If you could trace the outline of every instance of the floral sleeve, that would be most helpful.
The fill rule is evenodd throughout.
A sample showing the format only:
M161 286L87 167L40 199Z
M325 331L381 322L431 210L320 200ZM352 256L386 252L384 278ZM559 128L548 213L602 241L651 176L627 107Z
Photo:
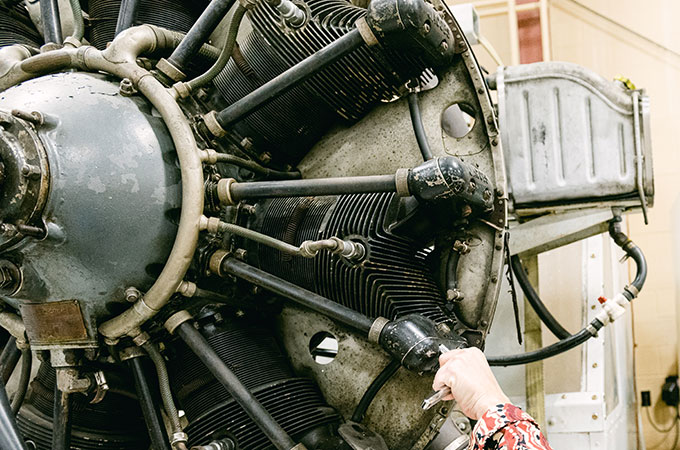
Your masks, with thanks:
M485 413L476 424L472 433L469 450L552 450L533 418L519 408L511 404L500 404Z

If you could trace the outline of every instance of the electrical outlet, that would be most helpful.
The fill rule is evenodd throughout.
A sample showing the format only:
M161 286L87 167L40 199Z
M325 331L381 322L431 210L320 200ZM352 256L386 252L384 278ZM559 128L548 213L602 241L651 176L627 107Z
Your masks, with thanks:
M641 394L641 406L644 407L650 407L651 405L651 395L650 391L642 391Z

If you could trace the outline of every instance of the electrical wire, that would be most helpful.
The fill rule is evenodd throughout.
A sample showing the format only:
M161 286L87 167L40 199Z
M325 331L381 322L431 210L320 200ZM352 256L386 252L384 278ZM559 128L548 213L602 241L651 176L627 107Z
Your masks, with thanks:
M676 425L680 419L680 414L677 407L675 407L676 415L672 423L669 428L664 430L655 423L651 415L650 411L651 407L645 407L646 416L649 422L653 429L660 433L667 433L671 431Z
M426 135L418 102L418 93L414 90L409 93L408 98L409 111L411 120L418 146L425 161L432 159L433 155Z
M373 400L382 387L388 382L397 371L401 365L398 360L392 360L380 373L369 386L366 390L360 401L355 409L351 418L351 421L359 423L363 420L367 410Z

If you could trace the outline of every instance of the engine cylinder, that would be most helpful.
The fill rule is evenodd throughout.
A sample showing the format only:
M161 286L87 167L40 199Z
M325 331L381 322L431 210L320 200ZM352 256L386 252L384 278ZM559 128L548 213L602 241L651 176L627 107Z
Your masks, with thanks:
M275 327L269 320L248 315L244 317L225 319L226 313L199 319L202 333L215 351L293 439L304 442L309 449L343 449L347 448L333 432L339 423L340 417L334 409L327 405L313 380L296 376L272 331ZM183 342L177 341L170 347L174 354L170 357L169 366L174 392L190 423L186 430L190 438L190 445L207 444L213 440L228 437L237 440L240 449L249 450L271 448L271 443L225 389Z
M264 210L258 217L256 226L262 232L297 246L306 240L326 239L335 236L343 239L360 241L366 249L366 257L358 264L327 252L322 252L312 259L288 255L261 244L250 244L251 262L263 269L371 317L383 316L390 319L412 313L418 313L437 322L452 320L444 307L445 303L428 264L429 249L409 238L393 232L392 227L397 220L400 205L399 196L389 194L361 194L337 196L281 198L263 202L258 206Z

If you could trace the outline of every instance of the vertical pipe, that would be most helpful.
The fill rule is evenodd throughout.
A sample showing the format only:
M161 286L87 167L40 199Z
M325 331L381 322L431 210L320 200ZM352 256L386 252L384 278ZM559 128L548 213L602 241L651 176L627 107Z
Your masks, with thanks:
M146 424L151 442L151 447L155 450L171 450L161 413L154 398L148 378L143 366L141 357L136 357L128 360L128 364L133 374L137 394Z
M121 32L133 26L136 18L139 2L139 0L122 0L116 25L115 34L116 36Z
M44 39L46 44L51 43L62 44L63 40L58 4L58 0L40 0L40 10Z
M168 59L168 61L178 69L182 71L191 58L193 58L200 48L227 13L235 0L212 0L208 6L187 33Z
M16 338L11 335L0 355L0 377L5 384L8 381L16 366L19 360L21 353L16 344Z
M22 438L16 423L15 417L12 412L8 398L6 393L4 380L0 379L0 448L5 449L9 449L26 450L26 446Z
M520 51L519 38L518 21L516 5L516 0L507 0L508 8L508 15L510 39L511 55L511 65L520 65Z
M543 361L538 361L525 365L527 411L536 421L539 424L545 424L545 401L544 378L544 370ZM528 352L542 348L542 337L541 322L538 316L525 297L525 350ZM529 280L536 290L538 290L538 256L532 256L525 259Z
M52 450L70 450L71 434L71 414L70 395L59 390L58 386L55 382L54 393L53 422L52 439Z
M541 39L542 45L542 58L544 62L551 61L551 45L550 32L549 13L549 9L548 0L539 0L540 5L539 9L540 13Z

